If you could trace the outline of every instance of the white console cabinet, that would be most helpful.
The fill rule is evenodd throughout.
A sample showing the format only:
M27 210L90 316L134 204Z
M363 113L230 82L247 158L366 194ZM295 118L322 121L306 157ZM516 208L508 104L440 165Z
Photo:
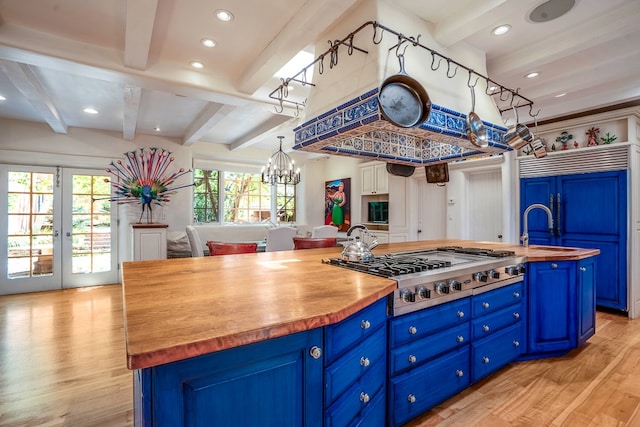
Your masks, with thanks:
M132 249L133 255L133 261L154 260L167 259L167 241L166 232L168 224L137 224L131 224Z

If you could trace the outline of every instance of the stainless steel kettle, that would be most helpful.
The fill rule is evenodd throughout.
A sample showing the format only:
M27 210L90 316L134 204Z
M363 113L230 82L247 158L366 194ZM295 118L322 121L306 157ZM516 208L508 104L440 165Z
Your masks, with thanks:
M352 261L370 261L373 257L371 250L377 246L378 244L377 240L370 235L366 226L360 224L350 227L347 233L347 237L351 237L343 250L341 256L343 260ZM354 230L361 230L359 236L354 236L352 239L351 236Z

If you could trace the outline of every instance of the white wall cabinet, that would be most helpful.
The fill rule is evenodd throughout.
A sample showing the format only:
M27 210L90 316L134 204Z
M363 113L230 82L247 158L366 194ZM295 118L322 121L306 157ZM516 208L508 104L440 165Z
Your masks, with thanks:
M132 224L131 229L133 261L154 260L167 259L167 239L166 232L168 224Z
M378 163L374 164L368 164L361 167L361 171L362 195L388 194L388 174L385 163Z

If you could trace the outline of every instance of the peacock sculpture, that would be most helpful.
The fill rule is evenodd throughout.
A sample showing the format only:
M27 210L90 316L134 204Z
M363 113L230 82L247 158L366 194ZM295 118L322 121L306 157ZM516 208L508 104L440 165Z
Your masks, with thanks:
M175 187L171 187L179 177L191 172L191 170L186 171L182 168L175 172L169 174L168 170L174 160L170 151L163 149L152 147L148 149L142 148L138 151L132 151L125 153L126 161L119 160L110 164L111 168L105 170L113 176L111 180L114 195L107 200L120 203L141 203L142 209L138 223L142 223L142 219L146 211L147 224L153 222L152 204L162 206L170 201L170 195L175 194L178 189L193 186L193 183Z

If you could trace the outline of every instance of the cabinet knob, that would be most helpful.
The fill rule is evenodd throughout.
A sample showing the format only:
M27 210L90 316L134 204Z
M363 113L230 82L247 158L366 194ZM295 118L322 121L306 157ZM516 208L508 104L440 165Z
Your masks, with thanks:
M491 328L487 325L483 325L482 328L482 329L484 332L488 332L490 329Z
M518 312L514 312L513 315L513 316L515 319L519 319L520 318L520 314Z
M464 372L462 370L458 369L457 371L456 369L456 376L458 377L462 377L464 376Z
M459 318L463 318L465 315L466 314L462 311L458 311L457 313L457 317Z
M558 267L559 266L555 263L552 263L551 266L552 269L557 269Z
M490 361L490 359L488 357L484 356L482 358L482 363L488 364Z
M415 363L417 360L416 356L415 355L411 355L408 357L408 361L411 363Z
M409 403L414 403L416 402L416 398L415 395L411 394L409 394L407 399Z
M517 291L513 293L514 298L520 298L520 296L521 296L519 292L518 293Z
M361 392L360 397L360 401L366 403L368 403L370 399L370 397L367 393L363 392Z
M482 306L484 309L488 309L490 306L491 305L487 302L483 302L482 305Z
M515 340L513 342L513 346L517 348L517 347L521 346L520 345L519 341Z
M580 267L580 271L585 272L586 271L586 267Z
M465 340L463 336L458 335L456 338L456 341L459 343L465 342L463 341Z
M361 356L360 362L361 366L362 366L366 367L370 365L370 360L367 358L363 356L362 358Z
M417 328L414 326L410 326L408 330L409 334L416 334L417 332Z
M369 329L371 327L371 323L367 320L362 320L361 323L361 328L364 329Z
M315 359L319 359L322 355L322 351L320 347L317 346L313 346L310 350L309 352L312 358L313 357Z

